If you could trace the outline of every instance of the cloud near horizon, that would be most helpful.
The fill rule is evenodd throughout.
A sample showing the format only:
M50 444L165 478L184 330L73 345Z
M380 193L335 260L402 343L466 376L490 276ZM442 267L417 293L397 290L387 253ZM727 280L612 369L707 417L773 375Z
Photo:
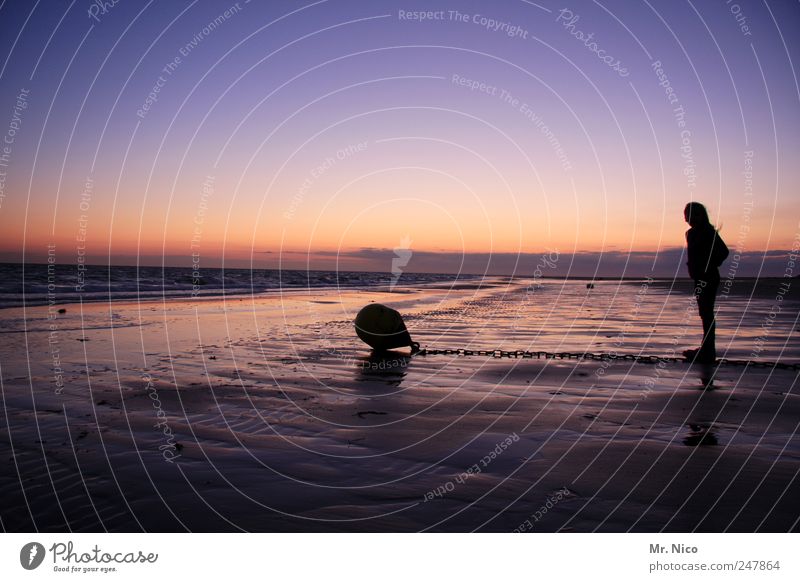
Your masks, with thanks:
M411 257L401 272L416 273L452 273L527 276L533 277L538 270L542 277L687 277L683 247L672 247L658 251L580 251L572 253L559 253L556 248L550 251L516 253L460 252L411 249ZM303 270L324 270L392 272L392 260L398 256L392 248L364 247L350 250L286 251L257 251L251 254L229 253L223 261L221 254L207 253L201 257L199 268L241 268ZM797 261L799 250L777 249L777 250L737 252L733 250L720 269L722 277L779 277L800 275L800 269L790 269L790 260ZM124 265L190 267L194 265L192 256L171 254L161 255L142 254L137 255L118 255L111 258L111 264ZM88 255L87 264L104 265L109 263L108 255ZM21 256L17 253L0 253L0 262L20 262ZM27 262L47 262L46 254L29 254L25 255Z
M645 276L666 277L687 277L683 247L673 247L657 251L580 251L572 253L560 253L555 249L538 253L482 252L465 253L449 251L412 250L411 258L403 269L407 272L454 273L531 276L538 270L544 277L641 277ZM281 257L284 268L295 265L299 259L310 268L391 272L392 259L397 256L393 248L364 247L359 249L332 251L312 251L308 253L284 253ZM783 277L790 257L796 257L798 251L780 250L739 252L734 250L719 270L723 278L733 272L733 277Z

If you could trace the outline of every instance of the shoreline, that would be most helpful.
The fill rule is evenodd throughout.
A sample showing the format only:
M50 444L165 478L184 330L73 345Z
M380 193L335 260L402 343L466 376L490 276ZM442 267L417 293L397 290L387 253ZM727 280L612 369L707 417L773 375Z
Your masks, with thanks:
M343 285L293 286L279 287L251 292L240 290L229 292L222 290L192 295L192 291L174 291L172 295L151 295L139 296L127 293L118 297L99 296L84 298L80 295L50 302L44 298L36 298L30 302L11 305L0 304L0 311L24 307L31 308L52 305L64 306L106 302L113 303L184 301L196 301L228 298L232 299L249 298L255 299L259 297L282 293L297 292L313 292L321 290L332 290L356 292L368 289L386 293L390 285L386 283L377 283L373 285ZM693 281L688 278L653 278L643 277L627 278L555 277L549 276L535 277L487 276L482 278L459 280L457 274L452 281L441 281L419 282L407 287L396 286L390 291L395 294L412 293L421 289L449 288L453 290L473 290L504 284L526 283L544 281L551 283L587 282L611 285L615 284L624 285L646 283L678 292L692 293ZM717 295L718 300L731 296L755 295L758 287L771 289L777 282L785 282L786 278L780 277L741 277L734 280L726 292L719 291ZM800 298L800 285L796 285L791 291L792 298Z

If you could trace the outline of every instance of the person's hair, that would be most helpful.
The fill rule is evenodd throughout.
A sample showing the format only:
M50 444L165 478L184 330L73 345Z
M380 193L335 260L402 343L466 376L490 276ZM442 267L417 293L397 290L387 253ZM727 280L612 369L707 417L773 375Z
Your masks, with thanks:
M704 205L698 202L690 202L685 206L684 213L688 216L690 225L695 226L711 225L707 210Z

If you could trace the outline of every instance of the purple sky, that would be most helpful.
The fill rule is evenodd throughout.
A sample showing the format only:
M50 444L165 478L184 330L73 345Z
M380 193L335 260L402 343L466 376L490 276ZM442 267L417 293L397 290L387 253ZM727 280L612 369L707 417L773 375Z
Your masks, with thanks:
M274 266L386 271L401 256L411 271L531 273L542 253L557 249L561 259L553 275L682 275L683 207L690 199L704 202L730 248L738 251L740 275L782 275L800 239L799 157L800 99L795 65L800 59L800 5L795 2L566 2L271 2L70 2L57 5L19 0L0 4L0 140L0 261L43 261L51 244L59 263L95 262L218 266Z

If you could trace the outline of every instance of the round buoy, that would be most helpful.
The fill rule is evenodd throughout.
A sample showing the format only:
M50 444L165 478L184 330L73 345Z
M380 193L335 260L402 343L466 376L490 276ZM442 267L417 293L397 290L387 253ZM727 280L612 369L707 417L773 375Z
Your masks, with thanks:
M381 351L410 346L414 352L419 349L419 345L412 341L408 331L399 312L381 304L373 303L361 308L355 319L355 326L358 337L374 349Z

